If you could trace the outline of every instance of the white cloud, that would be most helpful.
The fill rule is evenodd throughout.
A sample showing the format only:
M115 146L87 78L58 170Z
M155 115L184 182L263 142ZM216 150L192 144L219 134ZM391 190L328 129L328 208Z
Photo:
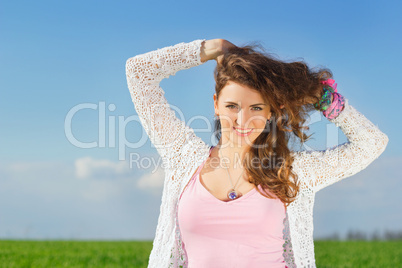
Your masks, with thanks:
M75 163L86 163L82 161L63 162L51 161L19 162L0 162L0 209L2 216L0 223L0 238L63 239L77 238L84 239L112 239L143 238L150 239L154 235L160 203L160 197L138 189L137 184L139 176L134 174L140 171L136 169L129 173L117 164L109 161L95 161L98 165L99 169L95 170L97 165L92 165L92 171L88 173L89 179L78 180L75 176L76 170ZM110 169L109 173L114 174L117 180L98 180L96 175L105 166ZM137 215L146 215L146 217L140 217ZM90 165L94 163L89 160Z
M107 160L102 160L94 159L90 157L83 157L85 158L80 158L75 161L75 172L77 177L81 179L94 178L114 178L114 177L128 174L130 172L129 165L124 161L114 162Z
M163 169L162 168L158 168L155 172L153 172L143 175L137 182L137 188L145 190L151 192L151 193L159 195L162 188L164 184L164 178L165 174Z
M2 175L1 179L20 179L18 178L30 180L35 177L39 177L47 175L50 177L50 174L54 175L57 179L57 175L61 175L61 172L66 172L66 164L62 162L58 161L32 161L28 162L18 162L4 163L0 163L0 174Z
M332 209L336 210L347 209L368 209L376 207L385 207L392 204L395 200L401 200L399 196L393 195L402 188L402 180L400 179L402 170L402 157L385 157L381 156L377 159L365 169L354 175L330 186L320 191L317 195L321 202L317 203L317 210L325 210Z
M369 233L375 230L400 230L400 226L402 211L402 207L398 205L402 202L402 199L399 193L402 189L402 182L401 178L402 168L402 157L389 157L381 156L371 164L367 168L352 176L334 184L324 189L317 193L315 203L314 215L316 233L322 236L335 231L341 233L345 233L350 229L366 230Z
M117 197L121 195L124 191L126 185L121 183L120 179L119 182L107 180L91 180L84 188L80 190L82 197L88 200L98 202L112 200Z
M98 202L113 198L121 194L125 187L135 188L145 192L150 193L155 196L160 196L164 182L164 171L161 167L157 168L152 166L149 170L153 170L150 172L140 177L131 170L127 161L114 162L107 160L94 159L90 157L83 157L85 158L80 158L75 161L75 173L77 178L86 179L87 182L81 192L83 197L89 200ZM114 180L98 180L103 178L114 179L118 179L118 183Z

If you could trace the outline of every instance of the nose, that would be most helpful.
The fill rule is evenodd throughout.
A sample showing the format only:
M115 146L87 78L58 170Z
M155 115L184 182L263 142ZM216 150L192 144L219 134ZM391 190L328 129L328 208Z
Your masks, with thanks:
M248 128L250 127L246 124L249 124L249 116L248 111L244 109L240 109L238 113L237 112L237 117L235 121L237 126L241 128Z

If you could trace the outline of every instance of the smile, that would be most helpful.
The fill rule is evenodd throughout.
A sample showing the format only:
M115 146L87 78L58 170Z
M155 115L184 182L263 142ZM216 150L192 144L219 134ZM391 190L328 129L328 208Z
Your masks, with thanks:
M238 135L241 136L246 136L250 135L253 129L245 129L237 128L233 127L233 128Z

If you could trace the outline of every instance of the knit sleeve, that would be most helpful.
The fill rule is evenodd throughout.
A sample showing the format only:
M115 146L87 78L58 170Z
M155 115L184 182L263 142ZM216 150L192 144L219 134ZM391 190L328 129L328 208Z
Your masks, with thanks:
M147 134L165 163L169 163L169 158L174 157L174 154L179 152L186 142L190 139L195 136L193 130L187 126L183 121L176 117L175 113L170 107L164 95L164 92L160 85L161 80L175 74L177 71L197 66L202 64L200 54L202 43L206 39L200 39L187 43L181 43L159 49L130 58L126 61L126 74L127 82L132 101L141 123L144 129Z
M345 106L341 113L335 118L329 120L342 130L349 142L324 150L295 152L295 157L294 166L297 170L302 182L306 182L313 191L318 191L338 181L353 175L364 169L382 154L388 143L388 136L384 133L375 125L348 103L348 99L345 99Z

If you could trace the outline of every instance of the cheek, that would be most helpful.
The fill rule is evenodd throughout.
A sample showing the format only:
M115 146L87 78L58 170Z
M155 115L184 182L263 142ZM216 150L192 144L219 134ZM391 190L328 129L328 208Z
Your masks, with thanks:
M253 124L254 128L259 129L264 129L266 125L267 121L268 120L264 117L261 117L261 116L257 119L252 120L252 126Z
M235 115L230 113L225 113L227 114L221 114L220 117L220 121L222 126L229 127L234 125L234 122L236 119Z
M259 128L265 128L265 126L267 123L267 119L259 119L254 121L254 125Z

